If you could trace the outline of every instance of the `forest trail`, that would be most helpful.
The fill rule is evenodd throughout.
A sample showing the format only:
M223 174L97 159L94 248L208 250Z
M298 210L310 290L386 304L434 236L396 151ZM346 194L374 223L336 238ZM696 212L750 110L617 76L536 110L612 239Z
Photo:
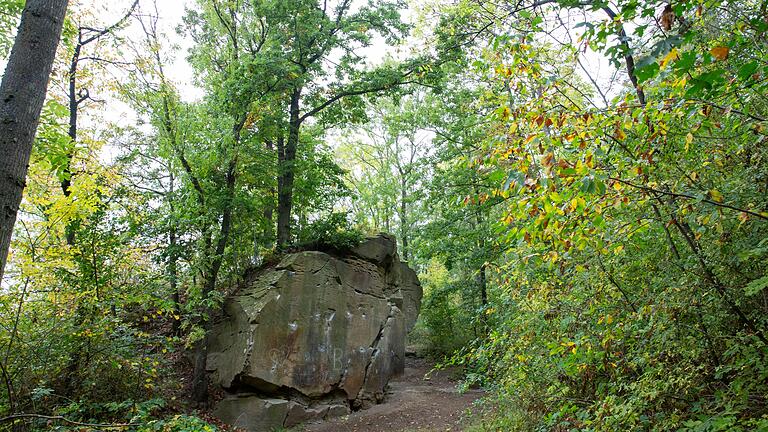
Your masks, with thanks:
M301 431L306 432L373 432L450 431L455 432L462 431L467 424L469 413L476 411L472 403L484 395L481 390L470 390L462 394L457 390L456 370L446 370L432 371L432 364L429 360L407 356L405 373L390 382L386 401L369 409L355 412L348 416L319 423L305 425Z

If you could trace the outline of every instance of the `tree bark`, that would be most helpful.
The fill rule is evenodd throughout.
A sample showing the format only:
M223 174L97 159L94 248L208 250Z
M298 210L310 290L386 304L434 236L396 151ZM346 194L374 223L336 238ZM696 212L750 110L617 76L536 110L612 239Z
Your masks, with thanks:
M295 175L295 162L301 124L300 109L301 88L296 88L291 96L288 137L282 152L278 147L279 157L278 205L277 210L278 215L277 222L277 244L278 248L284 248L290 244L291 240L291 218L293 199L293 187Z
M646 97L641 85L639 83L636 73L636 68L634 58L632 54L632 50L628 42L629 39L627 35L624 26L618 22L614 24L617 26L617 36L620 41L620 45L622 48L628 75L631 82L635 90L639 102L642 106L646 104ZM615 12L608 7L602 7L603 11L608 15L611 20L616 20L617 16Z
M177 231L176 221L172 219L169 234L169 248L168 263L169 281L173 303L174 313L172 325L172 332L174 336L181 336L181 298L178 286L178 254ZM169 200L173 200L173 186L174 178L171 174L171 188ZM172 212L172 217L176 216ZM173 208L171 203L171 210Z
M234 159L230 164L227 175L227 202L223 209L221 225L214 256L206 272L203 290L203 300L207 299L211 293L215 290L219 274L223 261L224 253L231 229L232 213L231 202L233 197L236 177L235 172L237 163ZM203 340L198 342L195 353L193 384L193 401L204 404L208 397L208 381L206 365L208 350L208 337L212 327L212 309L206 305L204 309L202 326L205 333Z
M46 94L52 66L61 34L68 0L28 0L22 14L18 32L0 86L0 178L0 279L2 277L8 254L13 229L23 193L33 141Z
M232 224L232 206L234 198L237 175L238 158L235 147L239 144L242 130L246 119L244 115L233 128L233 139L235 154L232 155L227 168L226 179L225 200L223 204L221 223L215 249L206 270L202 296L204 302L216 288L219 273L223 264L224 254L231 230ZM203 404L208 400L208 378L206 366L209 343L209 334L213 327L213 310L208 306L203 306L202 325L205 335L196 345L194 363L192 398L196 403ZM210 250L212 244L211 237L207 239L206 250Z
M262 233L261 240L264 244L273 247L275 240L275 235L273 217L275 207L274 200L276 192L275 187L269 187L269 198L263 210L263 215L266 222ZM273 141L267 139L266 144L267 150L271 153L275 151L275 147ZM259 244L254 244L254 262L259 256ZM283 140L281 136L279 140Z
M401 171L401 180L400 225L402 248L402 255L404 262L409 260L408 231L407 208L407 182L406 175Z
M66 154L66 162L64 168L64 177L59 184L65 197L69 197L71 193L70 189L72 182L72 164L78 132L78 118L79 106L91 97L87 88L77 89L77 75L83 48L89 44L114 31L128 19L138 5L138 0L135 0L131 7L121 19L114 24L100 31L82 27L78 28L77 42L71 58L68 74L68 80L69 84L68 91L69 125L68 134L70 138L72 147ZM75 222L69 222L65 229L66 242L70 247L75 244L76 226ZM85 32L91 32L87 38Z
M72 167L71 167L74 154L75 145L77 141L78 121L78 110L79 104L83 101L77 96L76 75L81 51L83 46L80 41L75 47L71 61L68 75L69 83L69 90L68 94L69 102L69 123L68 134L72 148L66 155L66 159L64 176L60 183L63 194L67 198L71 195ZM69 222L65 228L65 237L67 245L74 246L75 242L75 231L73 222ZM82 38L81 34L78 38Z

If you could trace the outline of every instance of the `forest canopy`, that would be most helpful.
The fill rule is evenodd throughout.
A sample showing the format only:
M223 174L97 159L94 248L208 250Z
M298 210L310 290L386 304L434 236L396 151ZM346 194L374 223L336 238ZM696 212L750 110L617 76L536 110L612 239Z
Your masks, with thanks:
M134 431L215 430L206 365L209 333L223 301L251 270L273 264L284 254L306 249L347 250L380 231L397 235L399 257L417 271L425 290L420 319L408 340L419 356L462 370L462 388L481 387L485 395L467 430L554 431L768 431L768 7L765 1L385 0L194 0L182 1L0 0L0 53L6 68L0 91L0 208L0 430L79 430L111 426Z

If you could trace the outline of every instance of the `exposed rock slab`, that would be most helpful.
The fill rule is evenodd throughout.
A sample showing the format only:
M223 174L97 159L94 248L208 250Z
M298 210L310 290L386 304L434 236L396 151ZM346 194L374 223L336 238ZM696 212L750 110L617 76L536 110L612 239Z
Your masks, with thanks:
M352 408L363 408L382 401L389 378L403 372L406 332L412 328L418 315L422 291L414 271L398 260L394 237L381 235L368 240L347 256L336 257L322 252L306 251L288 255L275 267L247 278L244 287L224 302L224 317L212 331L208 367L216 383L230 394L216 406L216 413L224 422L256 432L347 413Z

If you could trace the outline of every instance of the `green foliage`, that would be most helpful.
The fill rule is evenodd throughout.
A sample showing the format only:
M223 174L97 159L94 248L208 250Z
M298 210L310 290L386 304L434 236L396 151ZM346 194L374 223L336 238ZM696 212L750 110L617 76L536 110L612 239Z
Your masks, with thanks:
M177 415L171 418L162 420L150 420L143 426L136 429L136 432L215 432L220 429L197 417L186 415Z
M220 429L197 416L182 414L168 415L163 412L167 407L164 399L151 399L140 402L129 400L120 402L94 403L74 402L58 410L55 414L65 418L71 422L86 424L117 425L127 425L114 427L131 432L215 432ZM62 432L79 431L88 426L73 425L69 422L59 421L60 425L54 426L51 419L40 418L33 421L30 425L33 431L53 430Z
M424 294L418 327L410 337L411 342L420 345L420 350L439 358L451 355L462 348L476 336L471 330L479 323L469 324L476 320L475 311L466 307L471 301L471 292L470 298L466 298L461 278L451 272L437 259L432 259L419 277L424 289Z
M246 270L273 253L278 198L292 197L291 221L300 248L347 252L364 238L359 229L397 233L401 257L418 270L425 289L421 317L411 338L422 350L464 367L467 383L484 385L497 414L485 420L488 429L551 431L681 430L685 431L768 430L768 206L768 123L764 3L618 1L613 3L460 1L426 6L414 15L425 50L440 57L433 65L418 57L371 68L360 53L378 38L396 44L409 29L400 16L401 2L380 0L358 5L343 1L333 7L311 0L237 2L200 0L186 13L184 27L194 44L189 58L205 97L186 102L164 74L170 60L155 19L142 13L145 40L125 51L137 52L127 82L105 84L136 110L142 124L83 128L76 143L66 133L69 106L54 91L44 109L0 305L0 413L40 412L84 422L131 422L137 431L216 430L200 418L183 415L156 398L180 391L174 371L185 371L179 350L204 343L213 313ZM0 54L6 54L22 2L0 0ZM105 158L104 144L127 143L117 159ZM72 181L67 195L61 192L61 181ZM67 85L61 73L52 89ZM80 83L102 85L95 76ZM66 35L76 34L71 20Z
M15 35L16 28L25 2L24 0L0 0L0 59L6 59L10 52L13 42L12 35Z
M300 229L298 246L300 249L321 250L326 250L339 253L347 252L360 244L365 237L363 233L353 227L348 218L348 213L332 213L326 217L310 223Z
M484 84L473 108L490 122L481 148L466 161L487 183L466 195L465 204L498 203L495 231L501 254L488 256L493 263L490 332L455 359L468 367L469 379L494 388L493 402L501 413L492 427L507 430L749 430L765 426L766 410L763 361L767 355L765 305L756 300L764 296L766 215L765 210L764 134L765 104L755 75L752 50L758 45L755 3L743 4L738 13L723 4L678 3L657 21L659 10L655 3L622 2L593 8L562 1L550 9L531 11L521 4L515 14L496 14L464 4L450 11L458 16L488 16L487 26L499 32L487 34L490 49L468 49L475 60L467 75ZM573 76L581 68L579 47L600 51L617 68L626 69L632 56L636 69L630 73L643 87L627 87L615 94L605 93L585 68L586 76ZM602 16L579 25L578 47L545 36L550 30L548 18L569 10ZM454 20L445 34L465 35L474 22ZM635 33L630 37L621 36L625 25Z

